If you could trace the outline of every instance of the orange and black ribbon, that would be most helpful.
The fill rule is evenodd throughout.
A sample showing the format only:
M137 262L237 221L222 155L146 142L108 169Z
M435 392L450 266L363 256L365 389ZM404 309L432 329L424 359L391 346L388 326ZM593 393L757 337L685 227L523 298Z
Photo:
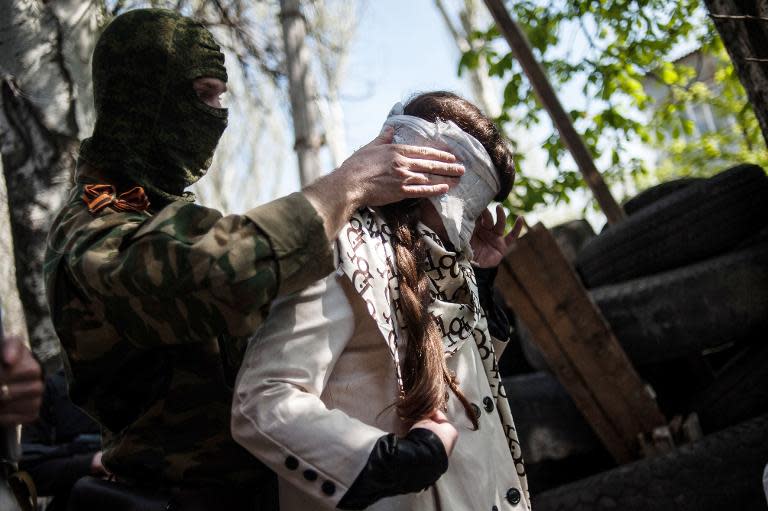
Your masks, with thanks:
M90 213L96 213L107 207L110 207L117 211L145 211L149 208L150 203L142 187L137 186L123 193L118 195L114 186L106 184L87 184L84 188L84 193L82 198L88 207Z

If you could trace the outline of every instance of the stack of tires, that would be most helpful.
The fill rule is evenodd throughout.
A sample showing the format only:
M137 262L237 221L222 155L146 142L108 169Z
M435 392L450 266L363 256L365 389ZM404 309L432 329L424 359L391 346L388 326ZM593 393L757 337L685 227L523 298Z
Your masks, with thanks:
M547 476L546 467L554 464L567 469L589 449L592 460L606 458L594 437L564 451L565 456L535 448L531 481L536 509L645 509L651 506L663 509L752 509L765 503L760 484L761 469L768 461L768 334L768 175L756 165L739 165L708 179L684 179L662 184L643 192L624 205L629 218L596 236L558 237L565 254L570 255L583 282L641 376L653 386L660 406L668 417L697 412L706 436L703 440L663 456L616 468L551 490L563 481ZM512 376L505 381L523 442L536 442L536 430L548 419L528 412L532 406L525 390L535 378L537 388L556 389L560 399L568 402L566 391L558 387L525 327L518 323L522 351L534 374ZM583 431L583 419L572 414L573 403L561 406L562 416L570 422L546 432L551 438L567 438L566 430Z

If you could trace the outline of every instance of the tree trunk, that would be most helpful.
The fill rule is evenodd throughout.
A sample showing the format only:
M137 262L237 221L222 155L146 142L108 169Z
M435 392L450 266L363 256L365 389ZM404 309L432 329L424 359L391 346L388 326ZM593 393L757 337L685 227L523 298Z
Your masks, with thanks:
M345 159L349 156L346 142L344 126L344 113L338 93L338 88L329 84L329 89L327 92L327 96L319 106L322 112L322 123L324 130L324 134L325 142L330 152L332 165L335 169L342 164Z
M58 365L59 344L48 315L42 272L45 242L50 223L70 185L80 136L83 128L90 130L93 117L91 93L89 83L88 63L98 27L98 14L95 2L84 0L63 0L45 3L38 0L1 0L0 8L0 149L6 186L11 230L13 241L18 291L24 309L28 336L34 350L50 368Z
M300 9L300 0L280 0L281 16L286 64L295 137L295 149L297 153L302 187L320 176L319 150L322 145L322 136L318 128L319 115L316 103L317 91L311 74L309 52L305 43L306 33L306 21Z
M707 7L728 52L741 82L746 90L767 144L768 144L768 0L705 0Z
M329 150L333 167L338 167L348 156L344 123L344 112L341 104L340 93L349 52L356 30L358 21L356 0L314 0L311 5L315 13L308 21L310 31L309 36L314 39L314 59L318 62L320 74L325 80L325 94L320 97L318 103L324 136L324 142Z

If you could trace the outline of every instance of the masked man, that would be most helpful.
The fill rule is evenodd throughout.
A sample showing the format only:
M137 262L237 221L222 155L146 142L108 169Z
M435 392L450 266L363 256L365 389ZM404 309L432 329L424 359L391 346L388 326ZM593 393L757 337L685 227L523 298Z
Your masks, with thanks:
M48 297L55 327L67 354L71 397L101 423L105 431L104 466L129 488L153 487L176 495L178 509L269 509L273 477L266 468L232 440L229 430L231 389L247 336L262 322L275 296L296 291L334 270L330 242L353 211L363 205L378 205L410 197L443 194L463 171L452 155L429 148L391 145L387 132L354 154L338 169L301 191L238 215L226 215L194 204L192 194L183 190L203 176L227 122L227 110L219 108L218 95L225 90L224 56L210 33L198 23L168 10L144 9L117 16L101 35L94 53L92 67L97 120L92 138L83 141L75 186L50 231L45 269Z

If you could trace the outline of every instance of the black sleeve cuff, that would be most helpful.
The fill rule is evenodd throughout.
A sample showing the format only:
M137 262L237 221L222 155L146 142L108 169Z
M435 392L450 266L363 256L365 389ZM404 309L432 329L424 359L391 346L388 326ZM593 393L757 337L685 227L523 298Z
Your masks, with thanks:
M337 506L339 509L350 510L364 509L380 499L391 496L422 491L436 482L448 468L448 457L442 442L436 434L429 430L421 428L414 428L403 438L398 438L392 433L378 439L369 457L368 462Z

